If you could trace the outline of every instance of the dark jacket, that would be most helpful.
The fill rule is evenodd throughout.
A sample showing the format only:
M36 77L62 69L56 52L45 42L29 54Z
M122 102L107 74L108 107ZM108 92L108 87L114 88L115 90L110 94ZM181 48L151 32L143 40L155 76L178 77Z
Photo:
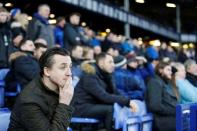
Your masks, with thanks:
M83 113L93 106L98 104L109 105L113 105L115 102L120 104L122 105L129 106L129 98L119 95L118 91L116 89L113 85L113 83L111 77L106 74L100 69L96 66L91 68L96 71L91 73L89 72L84 72L79 82L75 88L74 96L72 104L73 104L75 108L75 111L74 115L79 116L83 115Z
M192 74L187 72L186 74L186 78L190 83L196 87L197 87L197 76L193 75Z
M12 43L12 34L11 29L8 23L3 23L5 24L0 23L0 69L3 68L8 68L8 60L10 53L12 53L14 49L14 47Z
M80 44L80 35L78 31L78 27L69 23L65 25L64 34L64 48L68 49L69 50L74 46L78 44Z
M154 117L153 126L153 130L156 131L175 131L175 122L176 108L177 100L174 93L173 94L172 88L170 83L166 83L162 78L158 76L155 76L149 80L147 85L146 100L147 106L149 111L153 113Z
M11 56L12 57L10 71L8 74L8 75L12 75L15 80L23 87L29 83L35 76L39 75L40 69L37 59L35 59L32 55L32 54L25 52L14 52L16 53L12 53ZM9 84L9 79L10 78L6 79L8 82ZM15 59L14 57L15 55ZM5 77L7 78L7 76Z
M59 103L59 95L54 92L48 89L43 83L41 79L42 78L36 78L23 90L17 99L14 107L11 114L9 127L8 131L61 131L66 131L68 126L69 126L70 121L73 110L73 108L64 104Z

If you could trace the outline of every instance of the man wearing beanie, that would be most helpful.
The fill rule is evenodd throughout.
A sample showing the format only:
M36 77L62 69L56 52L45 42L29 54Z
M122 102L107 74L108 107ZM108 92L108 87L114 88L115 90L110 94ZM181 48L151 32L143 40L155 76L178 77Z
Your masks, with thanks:
M144 99L144 95L143 90L140 85L142 84L138 82L140 81L137 81L136 76L135 78L129 70L127 70L127 65L128 61L127 60L124 56L120 55L114 58L115 68L115 72L113 73L113 77L115 84L117 88L121 94L130 98L133 99L143 100Z

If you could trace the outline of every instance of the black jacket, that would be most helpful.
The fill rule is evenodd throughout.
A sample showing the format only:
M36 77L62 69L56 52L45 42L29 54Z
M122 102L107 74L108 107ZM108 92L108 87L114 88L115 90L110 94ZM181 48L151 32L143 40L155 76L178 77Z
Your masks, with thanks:
M75 108L75 112L74 115L79 116L83 115L83 112L85 112L94 105L100 104L113 105L115 102L120 104L122 105L129 106L129 98L119 95L118 91L116 89L113 85L112 80L110 76L109 77L96 66L94 69L95 69L95 72L91 73L84 73L82 76L82 77L76 87L75 86L74 97L72 103L73 104Z
M186 73L186 78L190 83L196 87L197 87L197 76L193 75L190 73Z
M14 47L12 41L12 34L11 29L8 23L3 23L5 24L0 23L0 69L3 68L8 68L8 60L10 53L14 51Z
M72 49L73 46L80 44L81 38L80 40L80 35L78 31L78 27L69 23L65 25L64 34L64 48L68 49L68 50Z
M73 110L73 108L67 105L59 103L59 95L54 92L48 89L43 83L41 79L42 78L36 78L26 87L24 89L21 93L17 99L14 107L11 114L9 127L8 131L66 131L68 126L69 126L70 121Z
M152 78L151 78L147 85L146 99L146 103L149 111L153 113L154 117L153 128L154 131L175 131L175 122L176 108L177 100L174 93L173 94L172 88L170 83L166 83L161 77L157 76L156 76Z
M23 87L25 86L38 75L39 75L40 69L39 64L36 58L33 57L33 55L27 52L21 52L23 51L19 52L12 53L10 59L12 59L11 62L10 72L9 72L7 77L6 75L6 83L13 82L9 80L9 75L12 75L12 79L13 78ZM16 58L13 58L14 57Z

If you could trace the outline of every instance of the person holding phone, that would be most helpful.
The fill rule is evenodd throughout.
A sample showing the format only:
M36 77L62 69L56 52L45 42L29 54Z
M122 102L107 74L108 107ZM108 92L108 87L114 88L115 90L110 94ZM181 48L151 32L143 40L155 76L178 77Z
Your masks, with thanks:
M17 130L40 131L65 131L69 125L73 110L73 107L69 106L72 99L74 90L72 86L72 77L71 68L72 62L69 53L65 49L56 47L48 50L43 54L39 60L40 67L41 71L40 72L40 76L31 81L23 90L18 97L15 104L11 114L9 127L9 131Z

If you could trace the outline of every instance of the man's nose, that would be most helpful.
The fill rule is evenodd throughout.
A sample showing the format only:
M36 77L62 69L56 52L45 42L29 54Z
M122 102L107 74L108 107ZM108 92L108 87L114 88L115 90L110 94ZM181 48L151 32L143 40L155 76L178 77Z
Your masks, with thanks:
M66 75L72 76L72 69L70 68L66 71Z

